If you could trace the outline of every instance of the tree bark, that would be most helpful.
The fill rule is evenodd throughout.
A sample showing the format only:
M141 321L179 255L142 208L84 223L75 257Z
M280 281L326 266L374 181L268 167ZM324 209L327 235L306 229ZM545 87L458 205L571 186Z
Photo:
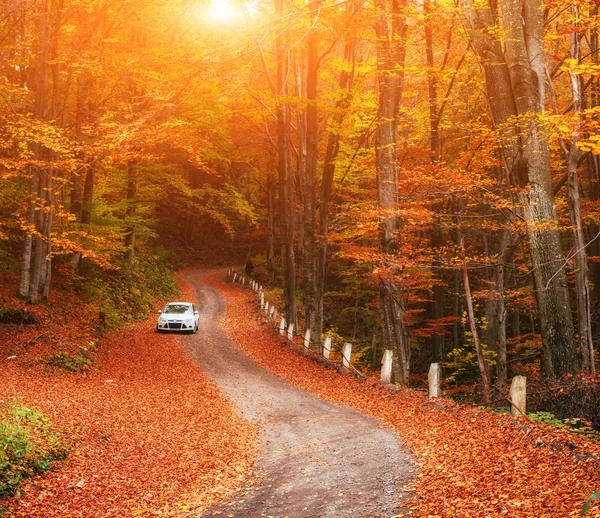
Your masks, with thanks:
M320 0L314 0L309 3L311 27L307 37L307 61L306 94L307 103L306 112L306 120L307 154L304 199L304 237L303 258L305 302L305 328L311 330L311 336L314 342L320 345L322 330L317 330L317 303L316 299L318 295L316 287L316 199L319 129L317 95L319 61L318 50L318 33L315 26L319 15L319 8Z
M126 227L125 240L124 244L126 249L125 254L126 263L132 267L135 253L135 245L136 231L135 227L136 203L137 179L137 165L133 160L129 160L127 166L127 183L126 206L126 214L125 218L126 222Z
M267 202L268 206L267 237L267 274L269 286L274 286L275 282L275 252L274 245L275 241L274 230L274 216L275 194L275 190L273 174L269 170L267 178Z
M543 344L542 368L545 378L556 378L576 369L574 331L559 231L556 226L557 214L554 203L547 133L540 116L543 112L543 101L536 59L529 56L527 51L543 52L543 41L539 40L539 19L543 14L537 0L523 14L519 0L501 0L503 27L506 36L504 52L499 40L492 35L498 33L491 5L474 7L472 0L466 0L471 40L482 62L486 77L486 85L492 118L502 134L500 143L507 172L512 184L522 187L520 199L527 227L536 286L536 292ZM529 24L524 30L524 21Z
M315 309L314 328L312 332L316 335L322 336L323 330L323 302L327 265L330 201L333 189L335 166L335 161L338 155L340 135L339 128L345 117L351 97L350 90L353 78L353 72L344 69L340 73L338 85L340 91L348 90L344 97L336 102L336 113L328 139L323 165L319 212L319 235L316 274L315 299ZM355 41L353 36L349 36L346 40L344 48L344 62L351 65L353 71L355 56Z
M398 190L396 153L399 107L403 88L407 30L405 8L406 0L377 0L375 4L377 11L375 25L377 44L379 99L377 127L375 133L375 140L377 183L379 214L379 250L384 264L380 276L380 312L382 321L383 347L394 352L393 381L407 387L409 382L410 366L410 346L404 320L404 304L402 290L395 278L398 272L397 268L385 263L393 263L393 257L399 249L399 233L401 221L398 215Z
M591 322L591 310L588 267L586 245L581 214L579 184L577 170L580 155L580 151L578 146L581 123L577 122L570 143L567 163L568 183L568 202L570 218L573 231L573 240L575 264L576 296L579 330L579 339L581 362L581 367L584 372L594 372L595 364ZM578 116L581 112L583 95L581 81L581 77L570 70L569 75L571 85L573 113ZM579 39L579 34L576 21L574 21L570 38L570 57L578 63L580 58ZM576 4L572 4L571 10L574 20L579 19L579 11Z
M277 90L280 97L277 108L277 118L279 190L283 265L283 281L285 310L288 322L293 324L297 330L296 293L296 271L294 245L295 227L295 194L294 181L290 166L290 108L287 100L288 90L287 76L289 69L289 58L290 38L288 29L280 30L276 38L277 74ZM281 18L285 15L284 0L275 0L275 7L277 15Z

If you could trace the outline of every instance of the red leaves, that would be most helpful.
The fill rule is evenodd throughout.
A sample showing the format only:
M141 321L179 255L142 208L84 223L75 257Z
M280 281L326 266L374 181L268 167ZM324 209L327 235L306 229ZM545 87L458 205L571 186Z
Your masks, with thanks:
M0 391L3 400L21 399L25 403L40 409L59 427L77 438L76 447L64 465L24 486L27 493L22 499L2 503L10 508L5 517L120 517L133 515L156 516L195 514L213 504L239 482L239 478L254 461L253 428L238 418L232 408L179 345L177 336L155 334L155 321L151 319L126 331L111 334L103 341L97 356L98 367L90 374L45 374L27 371L16 365L3 361Z
M258 313L249 306L247 295L236 287L214 280L215 284L226 297L229 309L225 321L230 336L258 363L293 384L315 393L328 400L351 406L365 413L381 419L395 428L420 463L414 503L415 516L428 517L553 517L578 516L590 495L600 487L599 467L600 444L574 436L568 432L443 400L428 401L421 392L405 390L393 395L378 385L375 378L364 384L350 377L325 369L281 344L269 327L257 325ZM600 516L600 509L592 507L586 516Z

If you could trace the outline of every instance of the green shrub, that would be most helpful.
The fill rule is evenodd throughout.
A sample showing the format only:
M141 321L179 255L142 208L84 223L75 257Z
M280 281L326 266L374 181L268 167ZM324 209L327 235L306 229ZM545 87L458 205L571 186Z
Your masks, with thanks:
M84 372L88 370L92 363L91 359L85 357L78 354L70 354L66 352L58 352L50 360L41 360L41 363L51 366L56 367L69 372Z
M61 435L53 431L50 421L40 412L24 406L15 406L4 412L4 416L0 420L0 498L20 496L19 488L25 479L43 473L50 468L52 461L66 459L69 449Z
M145 319L153 309L157 299L172 299L179 293L171 265L166 256L160 254L154 255L140 254L136 258L133 266L123 265L120 270L111 272L97 272L97 277L86 280L85 288L89 297L98 301L104 319L109 327L118 328L133 322Z

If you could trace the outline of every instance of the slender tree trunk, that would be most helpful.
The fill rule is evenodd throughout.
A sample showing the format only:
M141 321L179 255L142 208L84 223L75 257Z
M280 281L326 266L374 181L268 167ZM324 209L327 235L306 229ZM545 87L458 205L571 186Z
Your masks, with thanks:
M42 276L42 272L44 252L44 238L45 200L44 188L45 188L47 172L42 170L39 174L37 197L39 201L39 210L36 211L35 222L36 233L33 241L32 264L32 268L30 281L28 301L33 304L37 303L39 299L39 289Z
M573 230L573 239L576 274L576 296L578 316L581 363L582 370L586 372L594 372L595 368L593 342L591 328L591 311L588 266L586 248L586 240L584 235L580 204L579 184L577 170L580 154L578 144L581 124L577 123L570 143L567 163L568 183L568 201L571 223ZM573 72L569 71L572 95L573 113L577 115L581 113L583 95L581 81L581 77ZM577 22L573 22L572 31L570 37L570 57L578 63L580 58L579 39L579 34L577 30ZM573 3L571 9L574 21L579 18L578 6Z
M274 216L275 194L275 190L273 174L269 170L267 180L267 202L268 206L267 253L267 273L269 286L274 286L275 282L275 253L274 244L275 240L274 231Z
M294 245L295 227L295 194L294 181L290 165L290 107L286 98L288 94L288 88L287 77L289 69L289 56L290 40L289 31L281 30L276 38L277 72L277 89L280 97L277 109L277 129L279 162L278 166L279 178L279 196L280 202L283 267L283 279L285 310L288 322L293 324L297 329L296 294L296 271ZM275 0L276 13L280 18L285 15L284 0Z
M40 219L39 203L40 177L41 173L38 167L31 168L31 177L29 185L30 196L28 202L27 220L28 228L26 232L21 267L21 275L19 292L22 297L28 297L30 301L37 301L37 288L39 284L39 264L34 254L41 254L41 246L39 234L40 228L36 223ZM38 120L45 120L47 116L48 105L49 71L48 67L50 43L50 34L48 16L48 2L42 2L38 18L38 26L39 36L35 75L35 96L33 110L33 117ZM33 155L37 160L41 159L42 147L40 143L33 143L32 148ZM30 293L33 284L36 288L35 294Z
M319 12L320 0L313 0L309 5L312 28L307 37L307 61L306 92L307 106L306 110L307 134L307 155L304 204L304 254L303 259L304 277L306 328L311 330L311 337L317 344L321 344L321 333L317 329L317 315L316 260L316 200L319 128L317 98L318 74L319 59L318 52L318 34L315 26Z
M126 227L125 242L124 244L126 248L125 257L126 263L133 266L136 233L135 228L136 202L137 180L137 165L133 160L129 160L127 166L127 190L126 201L127 205L126 212Z
M398 191L396 153L399 107L403 87L407 29L405 7L405 1L376 0L376 7L378 11L375 24L377 43L379 97L378 120L375 135L376 162L380 236L379 245L384 265L383 272L380 276L380 311L382 319L383 347L393 351L394 362L393 373L393 381L407 387L409 382L410 366L410 346L404 320L404 304L402 290L395 278L396 269L393 265L394 258L400 246L399 235L401 221L398 215Z
M483 355L482 346L480 341L474 312L473 300L470 287L468 271L466 263L462 266L463 279L469 324L472 335L477 357L478 366L482 380L483 386L484 402L488 403L491 399L491 392L489 379L486 367L486 363Z
M352 83L355 51L355 41L351 35L346 41L344 48L344 63L353 65L351 70L341 69L338 83L339 91L348 90L347 95L336 102L336 116L334 117L333 128L329 135L324 159L320 197L319 214L319 235L316 274L315 299L315 315L312 333L322 336L323 332L323 302L327 264L330 203L333 187L335 168L335 163L339 150L339 127L343 122L351 97L349 90Z
M86 169L85 180L83 190L83 198L82 203L81 222L84 225L89 225L91 222L93 195L95 176L95 163L93 160Z
M424 30L425 35L429 106L430 147L432 167L436 168L440 165L441 145L439 133L440 116L438 106L437 86L438 80L435 71L435 65L433 49L433 26L431 18L431 0L423 0L423 9L425 17ZM438 258L439 250L443 245L443 237L439 217L435 217L432 227L431 236L431 246L434 252L434 258L432 262L435 277L441 281L435 283L432 289L431 317L438 322L444 315L443 302L443 288L440 277L440 262ZM436 332L432 337L432 358L433 362L440 362L443 355L442 346L442 336ZM439 209L434 204L432 208L434 212Z
M498 262L493 268L493 280L492 287L489 291L486 306L486 315L485 342L489 350L495 351L497 355L497 382L498 390L502 393L506 391L507 373L506 327L507 321L507 313L505 301L505 286L507 277L505 265L512 259L514 244L511 234L508 230L502 230L500 241L498 249Z
M32 230L35 224L35 208L37 204L38 176L38 172L34 167L30 168L29 191L28 208L26 221L28 228L25 235L24 242L24 246L21 264L21 271L19 291L19 295L23 298L27 298L29 294L31 261L33 244L33 237Z
M50 285L52 273L52 239L53 209L54 196L53 195L53 178L52 171L49 171L46 180L47 213L45 219L45 227L44 231L45 243L45 257L44 264L42 265L44 273L43 280L42 295L43 299L48 299L50 289Z
M491 388L488 374L487 363L484 356L476 321L472 294L470 284L467 263L465 259L462 268L462 275L463 285L465 292L465 296L469 326L472 336L476 353L478 366L483 386L484 403L491 401ZM464 236L460 227L460 219L457 219L457 235L458 243L462 254L463 260L466 256L464 240ZM461 201L458 205L462 205Z

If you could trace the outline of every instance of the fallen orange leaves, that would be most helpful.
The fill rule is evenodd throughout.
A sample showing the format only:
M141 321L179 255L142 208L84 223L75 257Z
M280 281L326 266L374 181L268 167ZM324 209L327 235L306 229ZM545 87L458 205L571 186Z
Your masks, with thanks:
M4 517L50 518L85 517L166 516L196 514L219 500L236 485L253 462L255 451L253 446L254 428L237 417L232 407L181 348L177 335L156 335L154 317L125 331L110 333L103 341L96 358L97 367L85 374L44 373L41 369L25 369L23 364L0 358L0 392L4 401L19 400L44 412L56 426L77 438L75 448L63 466L29 482L24 486L25 496L1 503L9 508ZM186 286L183 297L194 298Z
M379 386L376 379L363 382L320 366L283 345L268 325L257 325L260 314L249 301L253 299L250 294L213 276L210 281L227 299L228 307L224 325L232 339L259 364L295 385L314 393L327 400L350 406L384 421L396 429L406 444L415 454L419 467L413 504L415 516L424 517L561 517L578 516L588 496L599 489L600 444L545 425L525 421L444 400L427 400L422 392L406 390L393 394ZM586 516L600 517L600 508L592 508Z

